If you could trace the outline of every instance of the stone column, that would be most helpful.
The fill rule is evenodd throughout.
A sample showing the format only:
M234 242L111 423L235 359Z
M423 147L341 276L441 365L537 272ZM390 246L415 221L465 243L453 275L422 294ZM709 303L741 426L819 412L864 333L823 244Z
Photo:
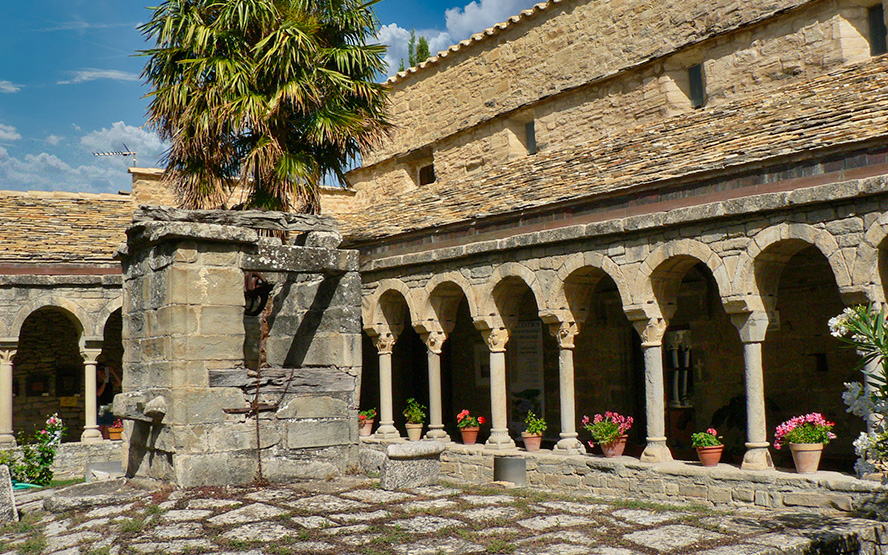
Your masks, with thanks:
M16 346L9 346L5 345L0 348L0 449L6 449L16 447L16 441L13 429L13 359L16 353Z
M495 449L507 449L515 447L515 442L509 435L507 409L508 395L506 377L506 359L505 352L510 332L504 328L482 331L490 351L490 377L491 399L491 432L486 446Z
M96 360L102 350L97 349L86 349L81 353L84 359L85 373L85 423L84 430L81 436L81 442L86 443L98 443L104 440L97 424L96 371L97 364Z
M743 344L744 366L744 379L746 391L747 425L747 449L740 468L746 470L761 470L770 469L774 467L768 448L765 400L762 355L762 345L768 328L768 314L763 312L731 314L731 320L740 333Z
M633 325L641 336L644 356L645 376L645 389L647 428L646 446L641 456L641 460L645 462L660 462L673 460L671 453L666 445L665 416L665 396L662 354L662 338L667 326L666 321L661 318L651 318L646 320L634 321Z
M550 325L550 332L558 340L559 348L559 388L561 415L561 426L560 439L553 450L560 454L578 454L586 452L582 444L577 438L578 434L576 430L575 385L573 354L575 346L574 341L579 329L575 322L557 322Z
M392 392L392 351L397 337L388 331L379 335L375 341L379 356L380 415L380 425L373 437L384 439L400 438L400 434L394 426Z
M440 361L441 349L446 336L443 332L431 332L422 336L428 350L428 372L429 394L429 429L426 435L426 439L450 442L451 438L444 430L442 404L442 395Z

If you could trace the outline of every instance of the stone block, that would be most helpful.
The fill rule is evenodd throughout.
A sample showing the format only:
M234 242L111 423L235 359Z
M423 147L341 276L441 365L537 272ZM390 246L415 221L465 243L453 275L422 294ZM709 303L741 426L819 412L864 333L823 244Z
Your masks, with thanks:
M711 502L715 504L727 504L732 502L732 492L730 488L722 487L710 487L708 497Z
M754 490L746 488L738 488L733 491L733 496L734 500L746 503L750 503L754 502Z
M420 442L398 443L387 445L386 452L387 457L391 459L404 459L411 460L421 458L434 458L437 460L440 454L444 451L445 447L443 443L436 441L418 441Z
M314 419L323 418L346 418L348 415L348 404L343 400L328 396L298 396L286 402L276 413L277 419L289 419L293 418L302 419L310 418Z
M172 465L175 475L175 481L179 487L194 487L224 484L235 485L249 483L255 479L257 470L257 463L255 453L247 451L242 453L175 454Z
M292 422L287 425L287 446L291 449L299 449L348 444L352 435L347 420L306 420Z
M14 522L18 521L18 517L9 468L5 465L0 465L0 524L10 522Z
M708 494L708 488L704 485L680 483L678 487L678 492L680 496L691 497L706 498Z

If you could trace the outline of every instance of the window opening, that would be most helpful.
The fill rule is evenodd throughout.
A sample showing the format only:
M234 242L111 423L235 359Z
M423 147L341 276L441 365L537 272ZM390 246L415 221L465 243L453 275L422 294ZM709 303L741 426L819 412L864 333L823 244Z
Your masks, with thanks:
M703 77L703 67L701 63L688 68L688 73L690 88L690 97L691 103L694 108L701 108L705 103L705 93Z
M535 121L526 122L525 127L526 148L529 155L537 154L537 146L535 134Z
M869 36L870 50L871 55L875 56L888 52L888 39L884 17L884 9L882 4L877 4L868 9Z
M424 166L419 169L419 185L426 185L435 182L436 178L433 163L428 165Z

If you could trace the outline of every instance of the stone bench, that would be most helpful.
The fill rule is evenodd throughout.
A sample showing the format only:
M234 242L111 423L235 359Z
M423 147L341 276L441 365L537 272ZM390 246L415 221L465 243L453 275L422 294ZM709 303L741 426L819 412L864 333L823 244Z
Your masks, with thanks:
M437 441L417 441L419 442L399 443L391 444L387 446L380 476L382 490L393 490L433 485L438 482L440 470L440 454L445 450L445 445Z

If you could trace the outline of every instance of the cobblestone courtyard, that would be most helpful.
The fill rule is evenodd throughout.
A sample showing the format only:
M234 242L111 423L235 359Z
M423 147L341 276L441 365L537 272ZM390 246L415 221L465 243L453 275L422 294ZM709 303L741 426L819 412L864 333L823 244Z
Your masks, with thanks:
M666 506L633 501L562 496L528 489L431 486L410 492L390 492L379 489L377 480L349 478L335 481L238 488L201 488L186 490L140 490L126 487L118 491L93 492L90 497L55 496L46 504L54 513L40 509L49 492L31 492L16 496L25 518L0 530L0 553L18 554L97 555L172 553L323 554L385 554L418 555L494 553L572 555L626 555L670 553L715 555L789 553L880 553L877 542L884 530L878 522L832 514L746 509L729 512L691 506ZM94 483L74 488L93 488Z

